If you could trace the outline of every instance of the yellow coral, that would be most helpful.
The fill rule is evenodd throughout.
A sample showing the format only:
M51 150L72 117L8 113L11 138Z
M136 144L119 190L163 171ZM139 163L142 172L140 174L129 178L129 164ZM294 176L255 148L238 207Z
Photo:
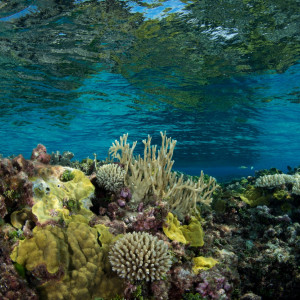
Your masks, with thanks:
M32 271L40 265L45 265L49 273L52 274L62 270L64 274L60 281L49 280L39 287L41 291L41 297L45 299L71 299L69 300L93 299L96 297L101 297L105 299L110 299L123 291L123 281L116 276L112 271L109 262L107 258L109 246L114 237L113 235L109 236L108 230L105 226L101 225L101 231L106 233L106 238L101 240L103 247L100 246L98 240L98 229L90 227L86 222L77 222L78 218L72 217L67 227L63 228L56 226L35 227L33 231L33 237L22 241L13 251L11 255L12 260L24 266L27 270Z
M67 169L59 166L54 167L46 167L40 170L41 177L32 179L34 192L34 204L32 208L32 212L37 217L39 224L44 224L50 221L58 222L60 220L67 222L70 220L70 211L74 210L78 214L82 215L88 218L93 215L89 208L91 205L90 197L94 194L94 186L84 174L84 173L78 170L67 168L68 170L72 170L73 179L66 182L60 181L61 175Z
M187 241L183 234L181 230L181 226L176 216L175 216L170 212L169 212L166 218L166 221L164 225L163 226L163 230L165 234L169 239L174 240L175 240L184 244L188 243L187 242Z
M197 274L201 271L199 270L207 270L211 268L217 264L219 262L211 257L206 257L200 256L198 257L193 258L193 264L194 262L193 271L196 275Z
M190 246L195 247L203 246L204 245L204 241L203 239L204 235L202 227L199 221L195 217L191 217L191 220L189 224L187 225L183 225L181 228L181 230L184 236L188 242L189 242Z
M33 237L19 242L19 246L14 249L11 255L11 259L19 264L24 266L27 270L31 271L37 266L41 264L45 264L49 273L56 273L59 269L60 266L67 267L68 261L68 250L64 240L65 237L62 228L49 226L45 228L39 227L38 226L33 229Z
M204 244L203 238L204 234L200 222L196 218L192 217L190 224L181 226L176 216L174 216L170 211L167 216L165 224L163 226L163 230L165 234L169 239L177 241L184 244L188 244L194 247L203 246Z

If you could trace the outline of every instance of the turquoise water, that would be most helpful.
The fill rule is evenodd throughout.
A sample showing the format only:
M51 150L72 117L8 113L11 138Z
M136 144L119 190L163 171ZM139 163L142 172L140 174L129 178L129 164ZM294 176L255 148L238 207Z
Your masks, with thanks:
M294 167L300 165L300 106L299 95L300 67L299 6L296 1L240 1L228 2L220 1L26 1L0 2L0 151L4 156L22 153L27 159L37 143L43 143L49 151L72 151L78 160L96 153L104 159L111 143L121 135L128 132L130 141L140 140L138 151L142 151L141 142L149 133L153 138L153 143L161 144L159 131L167 131L167 135L178 141L174 154L175 168L193 174L199 174L201 169L219 179L252 174L258 169L276 167L285 170L287 165Z

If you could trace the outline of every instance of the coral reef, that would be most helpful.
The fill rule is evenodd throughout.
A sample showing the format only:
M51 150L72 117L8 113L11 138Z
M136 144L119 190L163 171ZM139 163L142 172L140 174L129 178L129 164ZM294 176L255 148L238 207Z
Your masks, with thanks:
M99 161L94 154L94 160L86 159L81 162L70 162L73 155L69 152L51 154L51 161L45 147L41 144L33 151L31 160L26 160L22 155L0 159L0 298L6 300L17 299L112 300L157 299L161 300L228 299L262 299L267 300L298 299L300 292L300 227L299 168L291 169L287 175L276 169L263 170L252 176L226 184L217 185L214 179L201 173L199 177L172 172L172 157L176 142L161 132L162 143L158 152L155 145L151 145L151 137L143 141L145 155L136 157L132 154L137 142L130 146L127 142L127 135L123 135L110 149L110 157L119 161Z
M25 273L24 269L20 266L13 264L10 258L10 253L12 246L12 240L9 240L5 226L1 226L0 229L0 299L7 300L15 299L19 299L38 300L38 295L35 289L29 287L27 282L25 278Z
M61 221L67 222L70 214L74 213L83 215L90 218L93 215L89 209L92 204L90 199L94 192L94 187L87 177L81 171L59 166L40 167L37 173L38 176L32 179L34 195L33 200L34 204L32 208L32 212L36 217L39 224L57 223ZM64 175L67 170L72 175L68 175L69 181L64 181Z
M168 251L167 245L156 237L144 232L133 232L125 235L116 242L109 254L109 258L112 265L112 269L122 278L132 281L142 280L151 281L162 279L171 266L171 257Z
M184 244L188 244L193 247L203 246L204 243L203 238L204 234L200 222L194 217L192 217L190 223L187 225L181 225L176 216L169 212L166 218L165 223L163 227L163 231L167 237L171 239Z
M32 183L28 177L33 175L34 166L31 161L26 161L22 155L20 155L11 160L5 158L0 161L0 215L3 219L7 215L13 212L13 211L26 205L31 206L33 205L33 198Z
M74 156L75 155L71 152L67 151L64 151L61 155L59 151L55 151L57 152L52 152L51 157L50 164L53 165L70 166L71 168L73 164L71 161L71 160Z
M48 299L91 299L96 296L110 297L122 291L122 283L110 270L109 263L107 260L107 247L112 241L112 239L102 237L101 242L105 247L99 245L97 237L98 235L98 229L89 227L86 223L75 221L71 221L65 229L55 226L35 227L33 231L33 238L22 240L19 244L13 251L11 255L12 260L25 267L39 282L41 294ZM103 228L99 233L103 232Z

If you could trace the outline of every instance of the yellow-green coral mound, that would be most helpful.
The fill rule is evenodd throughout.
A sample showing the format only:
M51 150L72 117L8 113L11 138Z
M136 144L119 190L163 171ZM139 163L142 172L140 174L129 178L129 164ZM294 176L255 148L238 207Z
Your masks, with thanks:
M202 227L199 221L196 217L191 217L191 222L187 225L181 225L176 216L169 212L166 219L165 223L163 226L163 230L166 236L170 239L184 244L188 244L193 247L204 246L204 241L203 239L204 235Z
M94 194L94 187L90 180L86 177L84 173L79 170L57 166L53 166L51 167L45 167L39 170L39 178L32 178L34 193L34 204L32 208L32 212L37 218L39 224L44 224L62 221L66 222L70 219L69 215L73 213L83 215L86 217L92 217L92 212L88 209L91 205L90 197ZM68 177L72 180L65 181L65 176L63 176L65 171L69 171L70 176Z
M27 270L37 272L41 266L45 266L48 273L48 277L43 272L45 283L40 286L41 294L44 299L92 299L95 297L101 297L109 299L117 294L122 293L123 289L122 281L112 273L107 257L108 247L112 240L113 236L106 233L105 243L105 247L101 247L98 238L98 231L106 228L96 229L83 222L79 222L74 218L75 221L71 221L66 228L54 227L49 225L44 227L35 227L33 231L33 238L22 241L13 251L11 255L12 260L24 266ZM64 274L60 281L55 281L51 275L59 273Z

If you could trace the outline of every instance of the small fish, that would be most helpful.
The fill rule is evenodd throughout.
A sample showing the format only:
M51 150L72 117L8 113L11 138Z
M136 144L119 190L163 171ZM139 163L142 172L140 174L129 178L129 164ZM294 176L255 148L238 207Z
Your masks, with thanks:
M249 167L245 166L240 166L239 169L247 169Z

